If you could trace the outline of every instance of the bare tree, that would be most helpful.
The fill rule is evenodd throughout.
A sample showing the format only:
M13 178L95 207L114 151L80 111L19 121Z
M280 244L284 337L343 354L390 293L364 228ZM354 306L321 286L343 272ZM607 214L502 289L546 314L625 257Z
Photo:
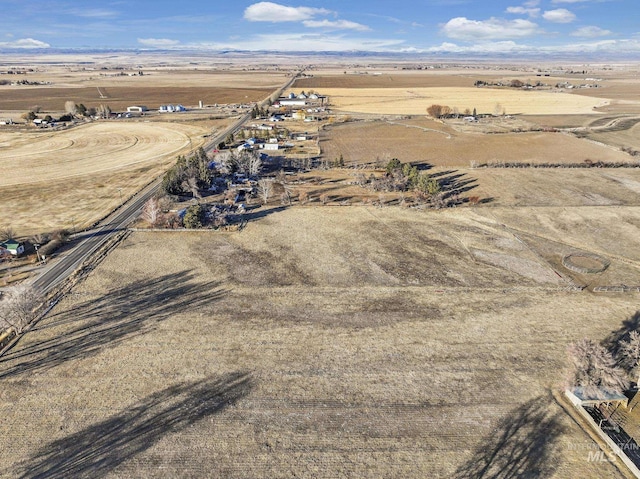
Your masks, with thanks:
M24 284L20 284L6 289L0 302L0 326L4 329L12 328L17 334L21 334L28 325L36 318L38 306L41 306L43 299L41 293L30 285Z
M258 181L258 193L262 199L265 205L273 193L273 181L263 178Z
M449 106L434 104L427 108L427 113L434 118L441 118L449 115L452 111Z
M73 116L75 116L77 112L77 106L74 101L66 101L65 104L65 112Z
M182 183L181 187L185 190L190 190L194 198L202 198L198 186L198 182L197 178L194 174L190 174Z
M244 150L237 155L238 171L245 174L253 176L257 175L260 171L262 167L262 163L259 152L251 151Z
M580 387L585 397L596 399L604 399L608 393L621 393L628 388L628 382L622 369L617 366L611 353L601 345L594 341L586 338L569 345L567 350L570 362L566 385L570 388Z
M107 105L100 104L98 108L97 109L97 113L100 117L105 119L110 117L112 111L110 107Z
M160 205L160 201L155 197L150 198L145 204L142 211L142 216L151 226L155 227L161 222L162 218L162 210Z
M0 228L0 241L6 241L10 239L14 239L16 235L16 231L10 226L5 226L7 227Z
M637 331L631 331L628 341L621 341L620 346L619 353L621 357L621 363L631 370L635 369L638 376L635 384L640 386L640 333Z
M431 117L436 118L436 119L441 117L442 111L442 105L434 104L433 104L427 108L427 112Z
M258 175L262 167L262 161L258 152L244 150L240 152L230 151L221 152L216 156L215 161L220 165L219 169L221 173L226 174L239 173L253 176Z

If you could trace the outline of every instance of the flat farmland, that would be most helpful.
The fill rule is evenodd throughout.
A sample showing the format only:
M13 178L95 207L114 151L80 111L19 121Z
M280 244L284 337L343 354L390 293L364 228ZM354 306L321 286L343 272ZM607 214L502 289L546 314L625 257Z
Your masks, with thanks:
M634 296L563 292L564 281L499 223L545 233L575 217L545 212L556 220L552 225L538 215L530 223L531 209L484 208L421 212L389 208L295 208L269 210L240 233L133 233L0 362L3 451L0 466L11 477L161 477L476 477L478 463L497 473L507 467L548 477L622 477L611 463L587 461L594 445L548 394L561 379L567 343L583 337L604 337L638 310ZM616 220L602 222L600 236L617 237ZM581 230L565 237L578 242Z
M430 121L419 122L414 120L383 121L375 120L350 122L328 126L321 132L320 145L323 157L332 160L342 155L347 163L365 163L373 161L377 158L387 161L392 158L418 163L427 163L437 166L449 166L468 167L473 160L478 164L506 162L557 163L581 163L588 159L592 161L625 162L634 162L633 157L616 149L561 133L537 132L482 134L480 125L478 134L457 132L447 125Z
M50 112L65 112L65 101L73 101L77 104L83 104L88 107L102 104L110 106L114 111L121 111L132 105L144 105L152 109L156 109L163 104L182 104L186 106L197 106L201 100L205 105L247 103L251 102L262 101L273 92L274 88L210 87L178 86L148 86L69 87L65 88L47 87L0 87L0 110L20 110L27 111L35 105L40 106L42 110Z
M0 76L0 79L21 80L48 83L42 86L10 85L0 86L0 111L25 111L37 105L47 112L63 112L67 100L89 107L107 103L113 110L123 110L130 105L143 105L156 110L161 104L182 104L186 106L197 106L201 100L205 105L247 103L263 100L287 80L286 72L269 71L213 70L208 66L175 68L154 66L146 68L142 65L133 65L129 62L123 66L111 63L87 63L80 65L51 65L35 67L33 72L15 79L13 75ZM144 72L143 76L136 75L140 71Z
M361 75L353 74L332 75L322 74L317 77L297 79L294 86L295 89L314 89L323 94L325 89L346 88L350 89L373 88L411 88L420 87L424 88L443 87L468 87L473 85L475 78L470 76L446 74L446 75L403 72L404 73L389 73L385 72L378 75L372 74Z
M605 98L595 98L564 93L540 91L525 91L509 89L462 87L440 87L434 88L411 87L407 88L322 88L319 93L329 96L330 105L335 109L346 112L374 114L413 115L426 114L426 109L434 103L458 108L460 112L476 108L478 113L494 113L497 104L508 114L534 115L557 114L580 114L597 113L596 108L607 105L610 101Z
M61 228L86 227L107 214L120 203L120 198L126 199L163 172L176 158L178 154L186 153L202 144L210 130L203 125L184 123L121 121L91 123L62 131L9 132L0 134L0 163L4 172L0 179L0 189L4 207L0 216L0 225L10 225L21 235Z

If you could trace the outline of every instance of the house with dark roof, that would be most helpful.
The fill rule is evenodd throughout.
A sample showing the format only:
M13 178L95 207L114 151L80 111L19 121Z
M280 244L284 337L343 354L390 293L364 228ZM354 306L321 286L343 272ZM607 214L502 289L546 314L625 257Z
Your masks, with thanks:
M8 252L11 256L19 256L24 253L25 248L23 243L13 239L9 239L0 243L0 251L4 252Z

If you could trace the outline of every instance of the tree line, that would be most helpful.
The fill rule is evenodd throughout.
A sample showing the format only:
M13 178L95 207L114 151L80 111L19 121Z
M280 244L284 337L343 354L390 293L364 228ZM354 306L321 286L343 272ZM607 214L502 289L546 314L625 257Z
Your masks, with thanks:
M569 366L566 379L566 387L571 390L581 388L584 397L592 399L606 399L607 395L614 394L623 394L629 387L631 379L635 379L636 385L640 385L640 332L633 330L624 338L620 339L608 348L593 340L585 338L573 343L568 346Z

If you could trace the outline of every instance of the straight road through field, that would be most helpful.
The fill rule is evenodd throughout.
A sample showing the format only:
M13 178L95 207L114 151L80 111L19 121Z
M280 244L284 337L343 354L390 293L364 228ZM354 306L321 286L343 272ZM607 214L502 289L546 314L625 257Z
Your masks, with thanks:
M118 210L100 223L98 227L83 234L76 235L75 244L68 252L56 261L50 263L33 282L34 287L46 293L56 286L70 275L91 255L103 245L117 232L122 230L137 217L144 204L159 188L161 180L157 179L127 202Z
M161 178L158 178L126 202L115 212L103 221L95 228L80 235L76 235L75 244L70 250L55 261L44 267L32 283L36 288L45 293L49 292L67 278L85 261L111 238L116 233L126 228L139 214L147 200L157 193L161 184ZM250 113L246 113L228 128L212 139L204 148L209 154L230 134L235 134L251 117ZM277 91L279 95L293 84L298 75L293 75L291 79Z

